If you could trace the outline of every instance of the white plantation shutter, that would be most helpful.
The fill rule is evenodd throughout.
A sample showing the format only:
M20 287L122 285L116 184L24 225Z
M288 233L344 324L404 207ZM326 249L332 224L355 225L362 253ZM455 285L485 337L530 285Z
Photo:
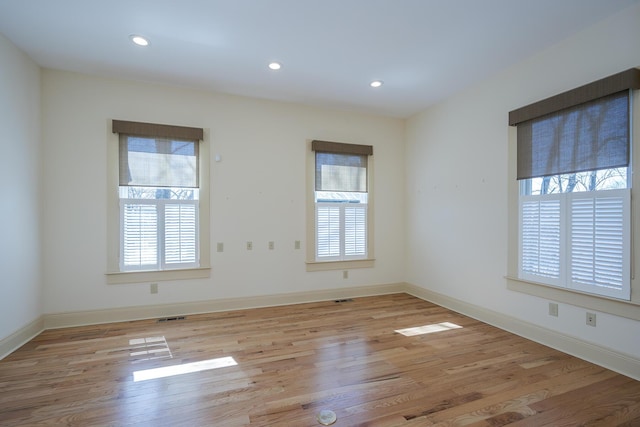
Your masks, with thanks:
M165 228L164 232L165 248L165 263L175 267L179 264L183 266L194 265L198 262L198 253L197 206L195 202L190 203L185 201L173 202L164 205Z
M137 203L127 203L123 202L121 205L121 224L122 228L121 251L122 255L121 260L121 270L133 270L157 268L158 264L157 225L157 210L155 204Z
M630 300L630 261L628 256L629 250L629 222L627 216L629 211L630 193L629 189L571 194L570 211L570 252L571 256L570 269L570 287L584 291Z
M609 190L520 197L520 256L519 277L533 281L626 300L630 300L630 189ZM567 230L566 237L561 230ZM563 273L564 265L567 271Z
M349 205L343 206L344 216L345 257L366 257L367 253L367 247L366 234L367 226L366 222L367 218L367 205L359 205L355 206Z
M520 224L521 228L520 239L520 276L525 278L544 283L559 285L561 277L560 265L561 243L561 201L558 195L548 196L520 197Z
M338 259L340 255L340 206L317 203L316 206L316 257L319 259Z

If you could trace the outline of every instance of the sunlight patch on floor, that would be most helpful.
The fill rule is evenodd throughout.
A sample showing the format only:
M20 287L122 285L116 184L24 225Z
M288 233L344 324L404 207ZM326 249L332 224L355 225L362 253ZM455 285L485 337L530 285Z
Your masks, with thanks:
M433 324L415 327L403 329L395 330L395 332L399 333L405 336L412 336L421 335L439 332L462 328L463 327L453 323L447 322L443 322L441 323Z
M156 379L179 375L233 366L237 366L237 362L231 357L223 357L221 358L213 359L177 365L163 367L137 371L133 373L134 382Z

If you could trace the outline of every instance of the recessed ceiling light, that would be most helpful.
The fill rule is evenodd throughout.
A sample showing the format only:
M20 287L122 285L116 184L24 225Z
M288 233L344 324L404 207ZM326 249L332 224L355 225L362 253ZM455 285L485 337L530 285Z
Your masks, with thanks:
M376 88L381 87L383 85L383 81L379 80L375 80L370 83L370 85L371 87Z
M139 35L130 35L130 38L132 42L139 46L147 46L149 45L149 41L146 38Z
M267 66L272 70L278 70L282 67L280 63L276 62L272 62Z

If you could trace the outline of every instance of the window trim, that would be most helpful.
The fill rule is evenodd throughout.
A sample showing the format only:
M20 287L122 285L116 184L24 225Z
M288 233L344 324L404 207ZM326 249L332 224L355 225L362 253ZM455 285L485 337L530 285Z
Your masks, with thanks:
M572 289L555 287L533 281L518 278L519 255L518 251L519 239L519 207L520 185L516 178L517 152L517 129L513 126L508 126L508 157L507 208L508 214L507 271L505 278L508 289L549 300L624 317L640 321L640 279L634 274L640 267L640 262L635 255L635 249L640 247L640 216L633 213L640 211L640 200L633 195L640 187L640 173L632 174L631 197L631 301L613 299L605 296L595 295ZM634 90L632 96L631 114L632 130L631 165L640 165L640 91Z
M306 241L306 271L309 272L363 268L371 268L375 266L374 245L374 195L372 190L376 187L373 181L374 173L374 161L373 156L369 156L367 168L368 191L367 202L367 258L355 260L342 260L316 261L316 232L315 179L315 151L312 150L313 140L307 140L306 147L306 208L306 222L307 226ZM335 144L325 141L315 141L327 144ZM353 144L354 147L363 147L357 145Z
M119 133L112 133L112 121L108 120L106 133L107 149L107 254L106 276L107 284L120 284L163 281L208 278L211 270L210 247L210 133L207 129L203 129L202 138L199 142L199 241L200 267L145 271L120 271L119 265L120 247L120 209L119 186ZM176 126L147 124L154 126L167 127L164 129L180 129ZM126 122L113 120L113 122L128 123L138 123L136 122Z

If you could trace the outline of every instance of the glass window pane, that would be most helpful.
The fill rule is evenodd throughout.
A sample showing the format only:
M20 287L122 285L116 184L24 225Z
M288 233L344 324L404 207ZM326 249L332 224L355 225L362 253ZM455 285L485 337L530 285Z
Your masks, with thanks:
M628 188L628 167L622 167L620 168L606 169L544 177L532 178L528 180L528 184L524 186L523 194L528 195L536 195L607 190Z

